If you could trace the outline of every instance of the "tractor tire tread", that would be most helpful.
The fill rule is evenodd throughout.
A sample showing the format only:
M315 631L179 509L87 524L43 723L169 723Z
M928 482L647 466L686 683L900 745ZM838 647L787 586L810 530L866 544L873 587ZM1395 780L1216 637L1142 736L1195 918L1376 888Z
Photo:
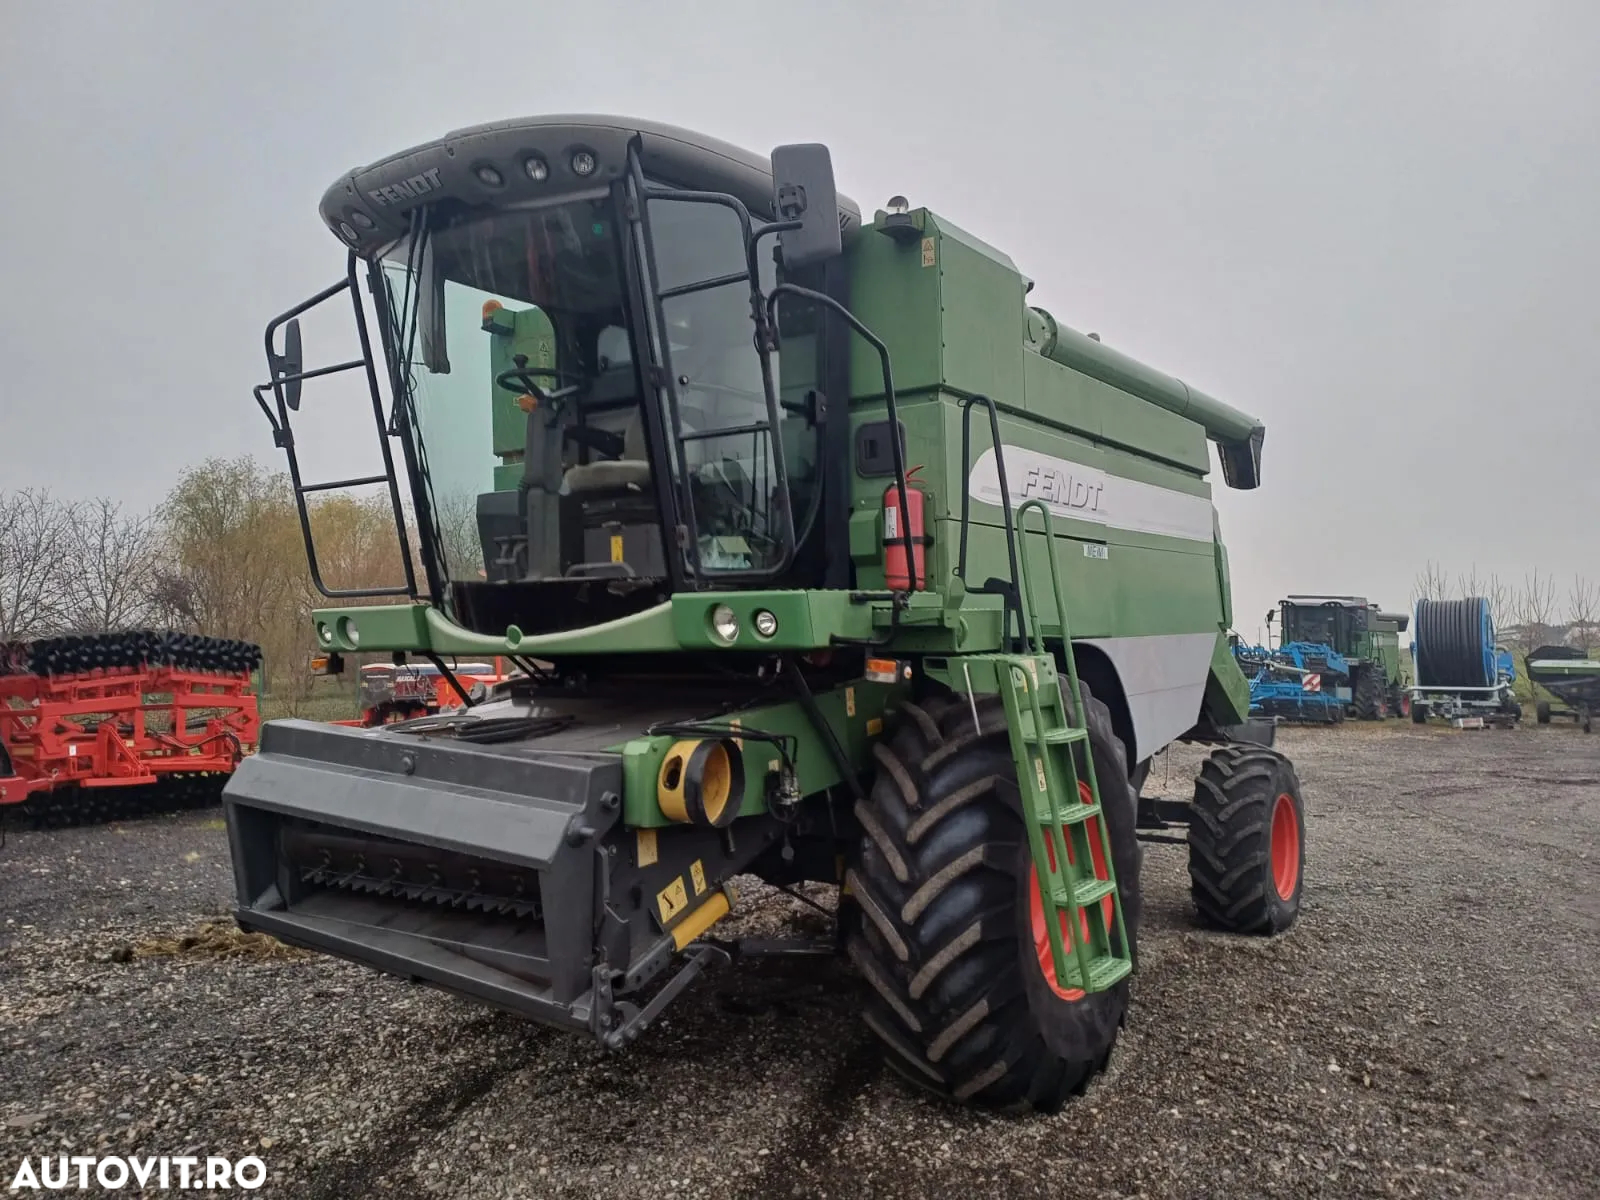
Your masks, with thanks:
M1303 884L1305 822L1298 778L1290 761L1275 751L1257 747L1228 746L1216 750L1203 764L1196 781L1189 831L1189 869L1192 902L1206 924L1231 932L1273 934L1287 929L1297 916ZM1272 820L1277 797L1285 792L1294 798L1300 833L1301 868L1293 896L1285 901L1270 889Z
M861 811L868 815L846 875L856 914L846 928L848 956L865 979L866 1026L885 1044L887 1065L910 1083L954 1101L1013 1111L1055 1111L1105 1067L1127 1008L1128 982L1071 1002L1055 998L1040 969L1027 927L1026 889L1027 835L1015 789L1015 775L1002 704L992 697L979 702L976 723L969 698L941 696L916 707L901 706L889 736L875 753L881 768ZM1108 708L1082 689L1130 950L1136 954L1141 904L1138 890L1142 848L1133 836L1137 802ZM1049 999L1041 1010L1034 998L1041 990Z

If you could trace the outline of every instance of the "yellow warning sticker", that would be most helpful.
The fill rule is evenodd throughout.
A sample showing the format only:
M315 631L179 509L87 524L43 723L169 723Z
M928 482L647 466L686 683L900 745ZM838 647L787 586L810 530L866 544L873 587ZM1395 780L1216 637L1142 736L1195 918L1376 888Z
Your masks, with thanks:
M931 237L923 237L921 245L921 261L924 268L935 266L935 240Z
M853 687L846 687L845 692L846 708L848 717L854 717L856 714L856 709L855 692Z
M641 829L636 832L636 850L637 866L641 868L655 864L658 860L658 844L657 831L653 829Z
M696 896L704 894L707 888L707 884L702 861L697 859L693 862L690 873L694 891Z
M662 925L668 924L685 910L688 904L688 896L682 877L677 877L665 888L656 895Z
M624 561L623 548L623 536L613 534L610 538L610 558L612 563L620 563Z
M866 731L869 736L877 736L882 732L883 726L883 720L880 718L870 718L866 724Z
M1046 794L1048 791L1047 779L1043 762L1041 757L1035 757L1034 763L1035 763L1038 791L1042 794Z
M729 729L736 734L742 727L741 719L735 718L729 721ZM742 738L737 736L733 739L735 745L738 750L743 751L744 747L744 743Z

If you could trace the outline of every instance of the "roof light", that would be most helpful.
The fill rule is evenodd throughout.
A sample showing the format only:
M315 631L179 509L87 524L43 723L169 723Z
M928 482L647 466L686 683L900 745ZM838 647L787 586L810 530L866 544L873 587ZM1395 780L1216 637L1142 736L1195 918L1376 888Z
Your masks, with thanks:
M496 188L503 186L504 178L497 168L491 165L486 164L476 168L474 173L480 182L489 187Z
M597 164L595 156L591 152L580 150L573 154L570 163L571 168L574 174L580 177L587 177L595 171Z
M524 169L528 178L535 182L544 182L548 177L548 166L544 158L538 155L530 155L524 161Z

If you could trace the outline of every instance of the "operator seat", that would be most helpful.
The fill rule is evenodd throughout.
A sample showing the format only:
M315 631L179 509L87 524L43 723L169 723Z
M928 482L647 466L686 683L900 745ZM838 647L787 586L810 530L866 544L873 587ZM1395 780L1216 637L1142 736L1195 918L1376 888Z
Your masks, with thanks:
M641 408L636 405L631 408L622 432L623 440L622 457L614 460L603 460L571 467L563 474L561 494L579 495L620 490L645 490L653 478L645 443Z

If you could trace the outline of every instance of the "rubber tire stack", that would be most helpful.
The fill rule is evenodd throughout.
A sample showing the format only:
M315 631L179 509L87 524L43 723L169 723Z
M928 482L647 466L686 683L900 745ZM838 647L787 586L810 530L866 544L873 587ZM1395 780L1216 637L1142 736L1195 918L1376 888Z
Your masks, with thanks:
M889 1065L910 1082L950 1100L1009 1110L1055 1111L1104 1068L1126 1011L1129 981L1071 1001L1058 996L1044 977L1033 942L1028 895L1032 863L1002 705L995 697L977 702L977 729L968 699L942 696L922 706L903 704L894 734L874 748L880 766L871 793L855 810L865 832L845 874L851 901L847 953L869 986L864 1021L885 1045ZM1136 955L1142 850L1135 837L1136 803L1124 751L1106 708L1083 688L1084 705L1130 951Z

